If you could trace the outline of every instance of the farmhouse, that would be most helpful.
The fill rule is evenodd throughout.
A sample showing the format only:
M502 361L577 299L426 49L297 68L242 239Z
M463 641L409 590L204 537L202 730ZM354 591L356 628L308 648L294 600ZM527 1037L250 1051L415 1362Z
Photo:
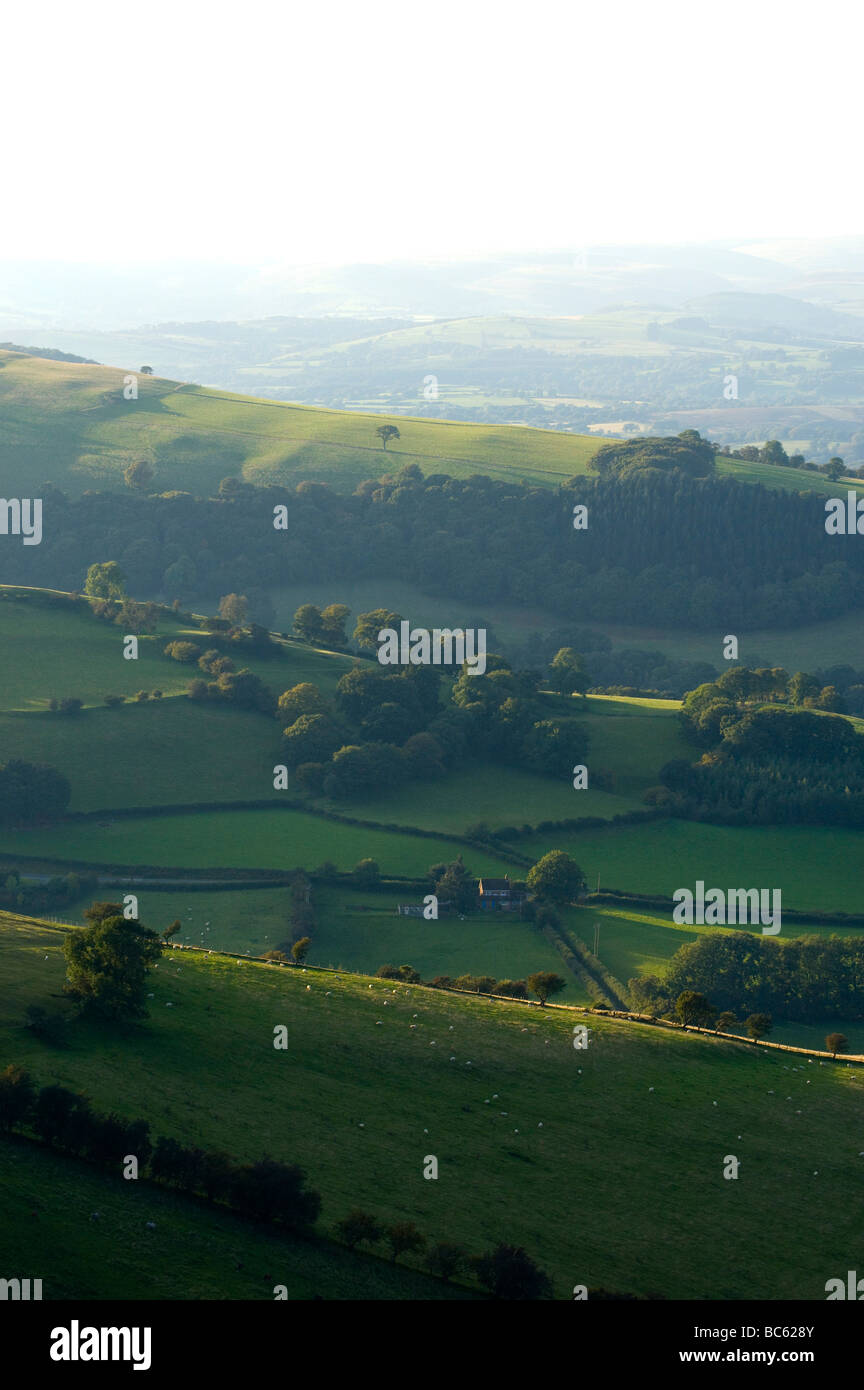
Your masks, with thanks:
M480 878L478 885L479 904L482 910L509 910L518 905L518 899L512 892L509 877L502 878Z

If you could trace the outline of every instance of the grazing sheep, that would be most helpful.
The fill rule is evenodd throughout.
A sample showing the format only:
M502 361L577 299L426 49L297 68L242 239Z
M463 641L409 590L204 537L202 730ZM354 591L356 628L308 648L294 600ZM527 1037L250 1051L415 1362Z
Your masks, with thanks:
M654 1091L654 1087L652 1086L648 1088L650 1093Z

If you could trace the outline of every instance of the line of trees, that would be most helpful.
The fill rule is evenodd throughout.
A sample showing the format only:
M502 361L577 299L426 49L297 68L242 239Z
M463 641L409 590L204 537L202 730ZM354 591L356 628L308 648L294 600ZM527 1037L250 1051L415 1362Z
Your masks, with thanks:
M782 942L748 932L729 930L704 933L675 952L665 976L646 975L629 980L628 989L635 1007L662 1017L672 1013L678 996L691 992L710 1000L715 1009L742 1017L752 1014L766 1014L792 1021L811 1022L825 1018L851 1020L864 1018L864 939L856 936L798 937Z
M224 1152L184 1145L169 1136L151 1140L149 1122L96 1112L85 1095L53 1083L38 1089L29 1072L13 1063L0 1072L0 1133L29 1135L56 1151L138 1179L148 1177L153 1182L235 1212L248 1219L273 1224L297 1234L311 1231L321 1214L321 1194L307 1186L307 1176L301 1166L279 1162L268 1157L240 1165ZM435 1243L427 1250L425 1264L430 1273L446 1282L469 1272L494 1298L517 1300L551 1298L552 1288L549 1278L522 1248L500 1243L481 1256L472 1256L461 1246L448 1241ZM334 1236L352 1251L361 1245L388 1245L391 1259L426 1251L428 1242L412 1221L385 1224L356 1208L334 1226Z
M85 1159L118 1173L134 1158L136 1178L147 1175L155 1182L230 1208L254 1220L273 1222L294 1231L304 1231L316 1223L321 1209L321 1195L306 1186L306 1173L297 1165L281 1163L266 1157L251 1163L237 1164L224 1153L186 1146L167 1136L151 1141L149 1122L94 1111L87 1096L53 1084L37 1089L28 1071L11 1064L0 1075L0 1131L31 1134L56 1151Z
M93 493L74 501L55 488L43 488L45 506L55 518L40 546L0 557L0 581L79 589L94 553L122 556L126 581L134 592L192 601L227 585L241 597L252 588L410 574L423 589L468 603L536 605L568 619L576 605L585 622L605 622L741 631L818 621L856 608L864 559L860 546L826 534L823 495L764 487L698 471L704 441L653 441L642 462L572 479L555 491L481 476L459 480L437 472L424 477L416 464L362 484L348 497L319 482L261 488L233 480L219 498L197 499L187 492L145 496L136 491ZM590 524L575 536L572 525L574 505L587 506ZM273 527L274 506L286 507L291 524L283 531ZM112 576L102 573L97 597L112 597ZM696 457L696 475L686 460Z
M334 1226L335 1236L352 1251L363 1245L373 1246L383 1244L389 1247L393 1262L404 1253L420 1254L425 1251L424 1263L431 1274L447 1283L460 1275L473 1274L479 1284L497 1299L524 1301L549 1298L552 1294L551 1281L522 1247L501 1243L482 1255L472 1256L465 1247L451 1241L437 1242L429 1246L426 1238L410 1220L388 1225L380 1222L372 1215L356 1207Z

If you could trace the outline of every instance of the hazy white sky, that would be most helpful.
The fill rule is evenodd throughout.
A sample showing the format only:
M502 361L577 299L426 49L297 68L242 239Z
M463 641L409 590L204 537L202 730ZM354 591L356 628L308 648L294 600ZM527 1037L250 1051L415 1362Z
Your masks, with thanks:
M4 23L1 257L102 260L185 258L317 262L573 247L592 242L671 241L860 233L864 228L861 183L861 10L847 0L764 0L489 3L485 0L354 0L224 4L219 0L149 0L147 4L51 1L6 8Z

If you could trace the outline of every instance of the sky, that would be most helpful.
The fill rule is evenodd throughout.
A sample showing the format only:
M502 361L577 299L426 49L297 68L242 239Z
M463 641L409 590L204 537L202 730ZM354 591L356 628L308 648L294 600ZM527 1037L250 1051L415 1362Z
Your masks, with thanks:
M123 262L185 259L311 265L576 248L594 243L672 242L859 234L864 231L859 80L864 23L861 8L842 1L750 0L629 2L565 0L491 4L484 0L365 0L361 3L159 0L138 4L47 0L38 6L7 7L3 24L3 153L0 258Z

